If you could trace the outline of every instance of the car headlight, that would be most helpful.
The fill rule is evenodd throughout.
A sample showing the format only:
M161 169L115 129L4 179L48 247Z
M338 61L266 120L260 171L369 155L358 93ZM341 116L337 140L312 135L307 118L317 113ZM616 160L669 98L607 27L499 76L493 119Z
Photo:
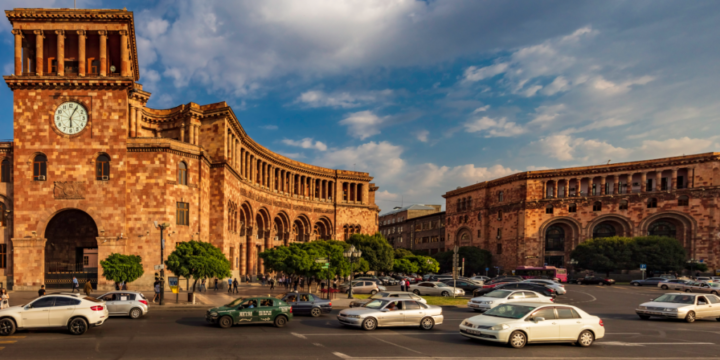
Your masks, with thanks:
M500 330L504 330L509 329L509 325L505 324L498 324L500 325L496 325L490 328L490 330L496 331Z
M210 312L210 314L208 314L212 317L214 317L218 316L218 313L216 312Z
M493 304L493 301L483 301L484 304Z
M675 308L666 308L664 309L663 310L663 311L668 312L676 312L679 310Z
M645 310L648 308L645 306L640 306L639 309L641 310Z
M360 318L360 316L358 315L345 315L345 317L350 318Z
M464 320L463 325L467 327L471 327L472 329L473 325L472 323L468 321L465 321Z

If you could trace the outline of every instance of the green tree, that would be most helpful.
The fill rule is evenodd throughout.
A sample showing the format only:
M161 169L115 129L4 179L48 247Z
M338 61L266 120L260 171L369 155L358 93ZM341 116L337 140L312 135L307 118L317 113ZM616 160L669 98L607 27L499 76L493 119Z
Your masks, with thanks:
M177 243L174 251L169 255L168 259L165 263L168 269L178 276L194 279L193 286L193 292L198 280L204 278L226 278L231 276L230 267L230 263L220 249L207 242L192 241Z
M116 253L112 253L106 260L100 261L101 266L103 270L102 276L106 278L107 280L115 282L117 284L122 282L129 283L141 277L144 273L141 257L136 255L125 255Z
M489 251L475 247L467 246L458 248L459 260L458 266L462 266L462 259L465 258L465 275L484 273L486 267L491 267L492 256ZM431 256L437 260L442 271L452 271L452 265L453 251L439 252Z
M571 258L578 262L576 268L590 270L606 274L607 277L611 271L623 269L628 269L632 267L633 257L632 239L620 237L610 237L606 238L597 238L588 240L578 245L571 254Z
M438 261L433 258L428 256L417 255L414 255L403 258L412 262L416 265L417 269L416 273L422 275L430 273L437 273L439 270L439 265Z
M636 237L632 239L632 250L633 268L639 268L639 264L646 264L648 271L656 272L677 271L681 271L684 267L686 263L686 252L681 243L677 240L673 238L652 236L645 236L643 237Z
M406 249L400 248L395 248L394 251L394 259L399 259L410 256L413 256L413 252L410 251Z
M348 241L349 244L354 245L357 249L362 251L362 256L369 264L369 270L380 272L389 271L393 269L394 251L385 238L379 233L373 235L353 234Z
M394 262L393 271L398 273L409 274L418 272L418 267L416 263L406 258L401 259L395 259Z
M690 270L691 274L693 274L698 271L703 273L707 271L709 269L708 268L707 264L703 263L685 263L685 269Z

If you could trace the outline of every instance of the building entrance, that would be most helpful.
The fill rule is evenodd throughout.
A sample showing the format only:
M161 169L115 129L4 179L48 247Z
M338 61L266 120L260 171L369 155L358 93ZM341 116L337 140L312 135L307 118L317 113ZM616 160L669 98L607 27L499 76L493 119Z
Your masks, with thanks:
M89 279L96 290L98 277L98 247L97 243L98 229L93 219L86 213L80 210L71 209L63 211L55 215L48 224L45 234L47 240L45 248L45 282L46 288L71 288L73 276L77 278L82 288Z

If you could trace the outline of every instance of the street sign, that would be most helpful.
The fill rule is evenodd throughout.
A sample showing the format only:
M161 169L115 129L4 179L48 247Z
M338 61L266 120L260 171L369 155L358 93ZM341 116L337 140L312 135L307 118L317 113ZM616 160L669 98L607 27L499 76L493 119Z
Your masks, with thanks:
M158 271L164 269L164 265L155 265L154 268L155 271Z
M329 263L324 263L322 267L320 268L325 269L329 269Z
M179 278L174 276L170 276L169 278L168 276L168 282L171 289L172 293L178 294L179 292Z
M315 262L318 263L328 263L329 261L327 257L323 258L315 258Z
M645 271L646 269L646 264L640 264L640 269L641 271Z
M704 262L704 259L700 259L699 262L702 263Z

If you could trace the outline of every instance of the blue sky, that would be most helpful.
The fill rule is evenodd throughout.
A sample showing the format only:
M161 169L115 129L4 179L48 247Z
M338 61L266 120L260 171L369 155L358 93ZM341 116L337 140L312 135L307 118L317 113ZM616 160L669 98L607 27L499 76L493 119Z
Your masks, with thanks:
M720 3L712 1L478 1L341 0L179 1L78 1L78 8L127 8L135 12L142 83L152 94L149 107L166 108L192 101L203 104L225 100L231 104L247 134L270 149L295 159L322 166L370 172L379 188L377 203L385 211L403 203L445 203L440 196L448 190L526 170L578 166L718 151L720 61ZM12 93L5 87L0 87L0 138L12 138ZM0 22L0 63L5 75L12 72L12 38L8 21ZM1 1L5 10L17 7L72 7L72 0L54 1Z

